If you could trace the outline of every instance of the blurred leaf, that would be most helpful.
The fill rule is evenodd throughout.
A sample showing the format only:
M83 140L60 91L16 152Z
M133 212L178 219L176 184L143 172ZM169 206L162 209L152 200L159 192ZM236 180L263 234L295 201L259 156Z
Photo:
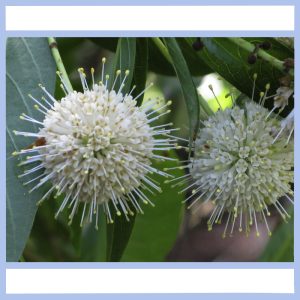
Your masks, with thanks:
M13 129L21 129L22 131L35 132L38 130L37 126L19 119L20 113L25 113L34 118L40 119L41 115L33 107L33 103L27 95L30 93L38 98L41 94L41 90L38 86L39 82L46 86L50 93L54 93L55 81L55 65L51 56L46 38L7 38L6 60L7 64L6 74L7 84L7 110L6 114L7 124L7 144L6 148L7 156L7 203L6 207L7 211L6 226L7 230L6 239L6 249L7 261L17 261L21 255L30 232L37 208L36 201L40 199L45 192L45 189L41 188L37 190L32 194L28 194L28 187L25 188L22 184L22 180L17 177L22 173L22 169L17 166L18 162L17 158L12 157L12 152L26 147L35 141L20 136L15 137L13 133Z
M120 39L116 38L107 38L89 37L91 38L87 38L97 45L110 51L115 52L117 47L118 41Z
M151 39L149 39L149 69L155 73L170 76L175 76L176 74L172 66L161 53L155 45ZM199 60L194 50L191 51L190 47L180 47L183 45L179 42L184 38L179 38L175 40L177 40L189 69L192 76L202 76L207 74L213 72L208 65Z
M155 207L143 205L144 215L139 214L136 216L135 225L128 245L122 257L122 261L127 262L149 262L164 261L166 256L172 247L178 234L181 221L183 205L181 203L184 199L184 195L179 195L177 191L181 188L174 188L169 184L164 184L164 178L158 175L152 177L153 179L158 182L162 188L163 192L154 196L152 195L148 196L153 200ZM154 167L161 170L168 167L174 167L174 162L167 161L163 162L157 162L153 163ZM170 173L176 177L184 175L184 170L175 169L177 170ZM174 151L170 151L164 154L176 159L177 157Z
M172 66L161 54L151 39L146 39L148 40L149 66L149 71L160 74L170 76L174 76L176 75ZM186 48L182 48L183 54L186 60L191 73L194 76L202 76L209 73L213 72L210 67L206 64L199 60L197 55L193 49L192 50L188 47L184 47ZM98 45L110 51L115 52L116 47L118 39L116 38L88 38L93 42ZM178 40L183 40L183 38L179 38Z
M120 261L123 254L129 241L135 222L135 216L129 216L129 220L126 219L123 213L120 217L117 215L113 207L111 207L111 211L113 222L112 224L107 224L107 238L106 242L107 247L106 260L112 262L116 262Z
M61 200L51 197L41 205L38 210L35 217L33 226L31 230L30 235L23 253L23 255L26 261L41 262L63 262L76 260L77 255L76 254L77 249L71 244L70 229L72 227L67 225L67 216L61 216L57 219L53 218L59 206Z
M218 73L240 91L250 97L252 96L253 80L253 74L257 72L258 76L256 82L256 96L254 100L259 101L259 91L265 91L265 86L268 82L272 85L268 95L276 94L274 93L279 86L279 79L283 77L285 74L275 68L267 62L258 58L255 64L252 65L248 63L249 52L241 48L227 38L203 38L201 39L205 46L203 50L196 52L201 61L205 63L213 70ZM275 39L257 38L247 38L248 42L256 43L268 40L272 44L272 48L266 52L281 60L289 57L293 57L293 53L287 48L278 43ZM186 38L186 39L192 51L193 38ZM273 107L273 101L266 101L266 105L269 109ZM292 100L290 101L289 108L284 109L286 113L290 111L293 106Z
M136 38L120 38L118 42L116 53L114 61L112 68L113 68L110 82L113 83L115 76L117 70L121 70L122 72L117 81L115 85L114 90L118 91L123 80L125 71L129 69L129 73L125 82L124 81L125 86L122 90L123 94L125 94L129 92L131 88L132 81L134 68L135 64L136 48Z
M198 131L199 123L199 103L198 94L187 65L179 46L174 38L165 38L165 43L170 55L172 59L174 68L181 86L182 91L186 104L189 117L189 128L190 140L192 140L194 136Z
M107 251L106 255L107 257L107 261L119 261L126 246L130 237L133 228L134 220L135 216L131 217L130 222L126 221L124 215L117 217L114 209L112 209L112 217L115 223L107 225ZM123 72L128 69L130 72L126 80L125 85L123 89L123 93L127 93L130 91L132 82L136 51L136 38L120 38L117 45L116 55L113 66L113 73L115 74L116 70L121 69ZM118 90L118 86L120 86L123 79L122 80L120 75L120 80L116 90Z
M292 217L288 223L282 223L276 230L273 234L265 250L260 259L260 261L269 262L294 262L294 216L292 213Z
M134 72L133 82L136 87L132 93L133 97L135 97L139 95L144 91L146 83L148 70L148 39L144 38L138 38L137 40L136 55L136 59L135 63ZM143 101L144 95L143 95L138 98L137 99L137 104L140 105Z
M80 261L93 262L101 262L106 261L106 229L108 225L106 223L106 217L101 208L99 218L98 230L96 230L94 224L90 223L85 225L82 230L80 256Z

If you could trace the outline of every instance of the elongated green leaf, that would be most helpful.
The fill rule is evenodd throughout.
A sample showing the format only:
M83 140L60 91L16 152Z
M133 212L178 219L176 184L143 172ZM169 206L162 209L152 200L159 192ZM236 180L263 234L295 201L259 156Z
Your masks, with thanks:
M132 231L134 222L134 216L131 217L130 221L125 220L124 216L120 216L120 217L115 214L114 209L112 209L112 217L115 223L107 225L107 256L107 261L120 261L122 254L126 247ZM127 93L130 91L132 82L136 51L136 38L119 38L114 64L114 68L113 72L115 73L116 70L120 69L124 71L129 70L130 72L127 78L126 83L123 89L123 93ZM121 78L118 84L120 86L122 80Z
M136 38L120 38L118 42L115 59L113 65L111 84L115 75L117 70L121 70L122 72L119 78L116 82L114 89L117 91L119 88L123 80L125 71L129 69L129 74L124 84L125 84L122 90L124 94L129 93L132 83L135 62L136 52Z
M101 208L99 218L98 230L95 230L94 224L90 223L85 225L82 230L81 242L80 257L80 261L97 262L101 262L106 261L106 229L108 225L106 223L106 218Z
M135 224L130 241L122 257L122 261L131 262L147 262L164 261L166 256L172 247L178 234L181 222L183 206L182 203L184 195L178 195L178 189L174 188L169 184L164 184L165 179L158 175L153 177L153 179L160 183L163 192L154 196L149 194L156 207L148 206L143 205L144 215L139 214L136 218ZM158 169L162 170L162 169L174 166L174 162L167 161L163 162L156 162L152 165ZM172 175L178 177L184 175L184 171L177 169L176 171L172 171ZM168 155L173 158L177 157L174 151L170 151L164 155Z
M173 62L173 66L174 68L181 86L182 92L183 93L187 108L189 118L190 136L190 140L194 137L198 130L199 124L199 116L200 112L199 105L199 100L196 88L192 79L191 75L184 57L178 44L174 38L165 38L165 43Z
M279 226L274 233L271 238L267 246L260 259L260 261L271 262L294 262L294 219L293 214L288 223L284 223Z
M128 221L123 214L119 216L114 212L114 208L111 207L113 223L111 224L107 224L107 253L106 257L107 261L116 262L120 261L123 254L129 241L135 222L135 215L129 217Z
M6 224L7 231L6 256L7 261L17 261L21 255L32 226L37 207L36 202L44 193L43 189L38 190L28 195L28 189L22 185L22 180L18 178L18 174L22 173L22 169L17 166L18 162L17 158L12 156L12 152L26 147L32 143L34 139L15 137L12 130L17 129L23 131L36 132L38 128L30 123L19 119L20 113L25 113L37 119L41 118L40 114L34 110L32 100L27 96L29 92L37 97L41 96L41 90L38 86L39 82L46 86L49 92L53 93L55 84L55 67L47 42L46 38L9 38L7 41L6 56L7 60L7 71L6 75L7 89L7 110L6 114L7 124L7 144L6 148L7 154L7 196L6 209L7 213Z
M259 92L264 91L267 83L271 84L269 95L274 94L279 85L279 79L283 77L285 74L272 66L270 63L258 58L255 64L248 64L248 57L250 53L234 43L229 38L201 38L205 46L203 50L196 52L201 61L205 63L213 70L221 75L225 79L243 93L250 97L252 96L253 80L253 74L257 72L256 89L256 95L255 100L259 100ZM283 60L284 58L293 57L292 51L278 43L275 39L257 38L247 38L248 41L254 44L268 40L273 47L267 52L277 58ZM193 38L187 38L186 40L189 44L192 52L192 49ZM266 106L270 108L273 107L272 101L266 101ZM292 110L293 104L290 100L289 107L286 112Z
M136 57L134 73L133 82L136 87L133 92L133 96L135 97L141 94L145 88L147 78L148 68L148 39L144 38L138 38L137 41L136 53ZM143 95L137 99L138 106L139 105L143 102Z

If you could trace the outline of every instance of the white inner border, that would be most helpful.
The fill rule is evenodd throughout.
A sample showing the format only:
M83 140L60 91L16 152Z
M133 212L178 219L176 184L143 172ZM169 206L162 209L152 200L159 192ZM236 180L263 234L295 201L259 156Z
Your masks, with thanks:
M66 30L77 30L132 31L149 30L154 31L169 30L167 31L210 30L253 30L257 31L274 30L294 31L294 6L285 6L6 6L6 30L10 31L15 30L37 30L41 31L46 30L53 30L57 31Z
M294 6L148 6L41 6L6 6L6 31L59 31L70 30L89 31L93 30L114 31L136 31L140 30L157 31L183 31L238 30L265 31L269 30L294 31ZM23 293L230 293L294 293L294 269L289 269L6 269L6 292L18 294Z
M294 270L290 269L6 269L6 293L22 294L35 293L144 293L249 293L253 292L258 293L294 293Z

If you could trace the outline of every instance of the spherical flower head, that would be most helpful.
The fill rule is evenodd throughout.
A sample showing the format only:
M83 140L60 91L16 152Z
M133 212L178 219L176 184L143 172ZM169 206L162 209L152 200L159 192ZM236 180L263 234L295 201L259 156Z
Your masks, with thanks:
M169 106L170 102L153 111L153 106L157 104L157 100L152 100L139 108L132 94L122 94L123 85L118 90L114 90L115 80L112 89L108 89L108 82L93 83L92 88L88 88L83 69L79 69L83 87L83 92L70 91L65 88L67 95L58 101L48 94L52 102L47 101L48 107L40 103L38 107L44 115L39 132L35 136L44 140L44 144L28 151L37 151L37 154L28 158L23 164L39 161L38 169L43 168L44 172L38 184L34 186L33 190L50 180L53 185L40 201L44 201L54 191L57 196L63 194L64 199L58 211L57 216L67 204L72 208L69 219L72 220L80 204L83 203L82 225L86 215L88 220L92 221L93 215L96 214L96 226L97 228L99 206L102 206L109 222L113 221L111 216L110 207L114 207L118 215L125 214L126 218L133 213L132 208L135 208L137 212L143 212L140 206L139 199L146 203L153 204L142 189L161 191L160 188L148 175L152 173L168 176L169 175L152 167L151 158L164 159L164 157L153 153L163 146L162 150L170 149L171 145L167 136L171 131L163 125L152 127L149 124L167 112L158 115L155 113ZM29 135L27 133L17 132L17 134ZM122 73L118 70L116 78ZM128 74L126 70L123 82ZM29 117L24 115L24 119L29 120ZM21 153L29 152L24 149ZM155 115L151 118L147 118L151 115ZM158 135L161 139L155 139Z
M228 217L224 233L226 235L228 223L232 222L231 234L237 220L240 232L244 229L248 233L251 225L255 224L257 235L259 235L257 227L257 214L264 221L271 235L266 218L270 214L268 206L273 204L284 219L288 214L278 200L281 197L292 193L290 185L293 180L293 142L287 139L287 134L278 134L281 130L281 122L265 108L249 99L243 108L235 106L224 111L220 110L203 122L203 126L200 130L194 145L194 155L189 165L190 173L196 187L192 192L194 200L191 205L201 199L201 203L211 200L216 205L208 222L208 229L211 230L214 223L220 222L224 212L228 212Z

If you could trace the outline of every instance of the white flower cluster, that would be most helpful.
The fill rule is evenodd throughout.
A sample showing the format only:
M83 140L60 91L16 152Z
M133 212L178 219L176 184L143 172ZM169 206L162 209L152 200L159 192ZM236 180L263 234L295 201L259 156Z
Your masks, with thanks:
M39 202L45 201L51 193L64 194L64 199L56 216L67 206L72 207L69 218L71 222L78 209L80 203L83 203L82 224L86 218L91 222L96 213L96 228L98 223L99 208L101 204L109 222L113 222L110 210L110 206L114 207L118 216L123 212L128 219L128 214L133 214L132 207L138 212L143 212L140 206L139 199L146 203L153 204L143 190L160 191L160 187L147 175L155 173L165 176L169 175L152 167L151 159L165 160L165 157L155 154L155 150L167 150L173 147L174 140L168 136L172 130L166 128L169 124L152 127L149 124L170 111L164 109L170 105L170 101L156 109L152 108L157 105L157 100L150 100L140 107L130 93L123 96L122 91L124 82L130 71L126 71L124 79L119 90L114 91L115 79L112 89L108 89L108 76L98 84L93 83L92 89L88 88L83 69L79 69L84 92L69 91L65 85L66 96L59 101L55 99L42 87L50 99L43 102L31 97L39 105L35 107L45 115L42 123L24 114L20 118L42 125L38 133L14 132L17 134L36 137L44 140L44 144L25 150L21 150L18 154L37 153L29 157L20 165L25 165L37 162L40 163L20 176L27 176L41 169L43 173L27 183L39 180L32 190L36 189L50 181L53 185ZM117 77L122 73L118 70ZM161 109L163 113L157 114Z
M265 224L270 235L271 235L266 216L270 216L269 205L273 205L284 219L290 216L279 200L283 196L291 202L293 193L290 185L293 181L294 153L293 141L291 138L293 130L293 111L287 118L280 121L273 111L269 111L260 104L267 98L265 93L261 93L260 103L255 103L252 98L246 100L244 107L239 107L235 104L232 108L218 111L203 122L194 144L194 153L187 166L190 173L183 178L185 182L191 181L190 185L182 191L191 190L191 195L186 199L189 208L198 203L198 207L211 200L215 205L208 221L208 230L212 230L213 223L220 223L225 214L227 218L223 235L225 238L230 221L231 225L230 235L232 234L236 224L239 223L239 231L244 231L248 234L252 225L255 225L257 235L259 236L257 223L261 219ZM266 90L270 89L268 84Z

